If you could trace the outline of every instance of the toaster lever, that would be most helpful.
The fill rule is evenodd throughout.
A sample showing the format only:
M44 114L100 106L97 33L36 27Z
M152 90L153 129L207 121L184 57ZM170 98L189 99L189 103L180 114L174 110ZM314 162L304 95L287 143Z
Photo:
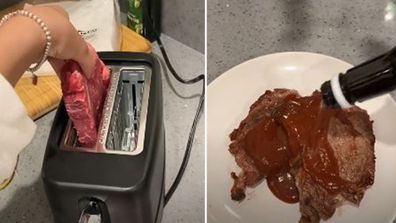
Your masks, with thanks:
M99 213L97 214L90 214L88 210L86 209L84 209L81 214L78 223L102 223L101 217Z
M84 216L80 216L82 217L80 218L78 223L101 223L101 219L100 216L96 215L90 216L92 215L82 215Z
M80 215L80 217L78 223L111 223L107 208L104 202L98 199L92 198L88 199L90 200L86 199L80 200L80 204L82 203L86 203Z

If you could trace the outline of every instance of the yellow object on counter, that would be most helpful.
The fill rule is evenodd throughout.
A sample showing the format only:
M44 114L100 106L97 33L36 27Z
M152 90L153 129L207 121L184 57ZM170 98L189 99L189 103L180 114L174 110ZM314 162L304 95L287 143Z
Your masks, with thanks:
M0 191L4 189L10 184L13 179L15 175L16 169L19 161L19 157L18 155L15 167L13 172L11 176L9 176L11 177L6 179L2 182L0 182Z
M12 181L15 174L15 171L14 171L11 177L7 179L2 182L0 182L0 191L6 188L11 182Z
M60 81L56 75L45 75L38 77L38 83L36 86L32 84L32 77L24 77L20 79L15 88L18 95L25 106L28 114L33 120L37 119L56 108L61 100L62 94L60 85ZM151 53L151 43L143 37L136 33L131 30L125 26L122 26L122 36L121 51L130 52L140 52Z
M122 25L122 35L121 50L125 52L141 52L150 53L151 51L151 43L146 39L137 33L133 31L126 26Z

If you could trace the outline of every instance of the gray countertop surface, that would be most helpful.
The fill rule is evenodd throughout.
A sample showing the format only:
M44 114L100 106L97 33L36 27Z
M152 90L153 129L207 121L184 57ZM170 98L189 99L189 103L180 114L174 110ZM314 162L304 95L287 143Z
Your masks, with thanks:
M176 39L195 49L196 49L200 52L204 52L205 44L205 0L167 0L163 1L162 10L162 26L163 32Z
M55 112L51 112L35 122L38 127L32 142L22 151L14 180L10 186L0 193L0 222L9 223L53 223L50 208L46 198L40 176L43 157L50 129ZM166 131L166 191L169 187L179 168L183 156L188 134L199 99L198 95L202 89L200 84L188 86L182 85L175 81L172 76L163 75L164 120ZM178 189L164 210L163 223L186 222L204 222L204 137L204 115L199 122L191 156L187 169ZM162 39L175 68L183 77L190 78L204 71L204 55L164 35ZM159 55L158 47L154 43L154 52Z
M252 58L271 53L286 51L306 51L324 54L338 58L353 64L357 64L388 50L396 45L396 39L395 0L360 1L329 0L247 0L243 1L233 0L208 0L208 35L207 39L208 45L208 83L232 67Z

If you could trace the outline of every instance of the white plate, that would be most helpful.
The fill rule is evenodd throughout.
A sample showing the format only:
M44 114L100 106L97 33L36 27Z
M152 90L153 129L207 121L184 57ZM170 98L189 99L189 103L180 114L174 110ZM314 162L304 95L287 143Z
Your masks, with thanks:
M240 203L232 201L230 197L230 190L232 183L230 171L240 171L228 150L229 139L228 135L246 115L249 107L265 90L277 88L287 88L296 89L303 95L308 95L316 89L325 81L351 67L350 64L334 58L318 54L299 52L289 52L262 56L243 63L226 72L209 85L208 92L207 138L208 190L208 223L230 223L235 222L264 223L298 222L300 215L297 204L286 204L274 197L267 187L265 182L253 189L247 189L247 199ZM374 121L374 130L376 137L375 151L376 157L376 168L374 185L366 193L359 208L349 205L342 205L327 223L343 222L378 223L392 222L396 212L396 105L390 96L386 95L358 105L367 110Z

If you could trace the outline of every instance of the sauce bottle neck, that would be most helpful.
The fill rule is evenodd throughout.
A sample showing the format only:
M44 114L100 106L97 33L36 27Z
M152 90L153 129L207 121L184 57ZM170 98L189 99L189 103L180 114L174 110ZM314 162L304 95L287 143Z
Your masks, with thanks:
M396 47L390 51L377 57L352 68L334 78L333 79L322 84L321 90L325 104L331 107L340 107L344 108L349 107L356 102L361 102L374 97L390 92L396 88Z

